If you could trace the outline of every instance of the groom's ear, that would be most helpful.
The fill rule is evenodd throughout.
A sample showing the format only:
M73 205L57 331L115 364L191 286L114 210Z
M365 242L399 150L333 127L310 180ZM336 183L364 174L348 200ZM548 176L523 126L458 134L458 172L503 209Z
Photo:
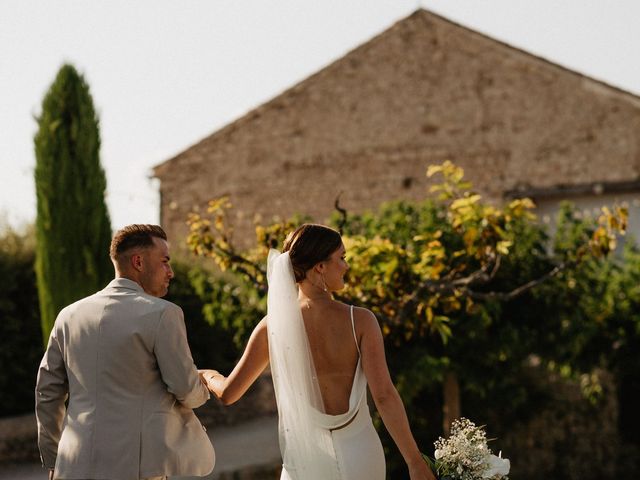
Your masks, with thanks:
M139 253L135 253L130 256L129 262L132 268L133 268L137 271L141 271L143 268L143 258L141 254Z

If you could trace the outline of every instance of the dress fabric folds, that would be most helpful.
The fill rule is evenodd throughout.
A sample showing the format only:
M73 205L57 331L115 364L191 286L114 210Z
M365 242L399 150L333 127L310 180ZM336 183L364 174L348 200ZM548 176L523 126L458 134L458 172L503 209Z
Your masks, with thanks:
M343 480L384 480L386 476L384 453L380 440L372 422L366 397L367 382L359 360L349 402L349 411L344 414L334 416L318 412L314 419L329 432L333 451L333 458L329 459L332 469L332 478ZM296 470L285 462L283 468L280 480L303 480L304 476L298 476Z

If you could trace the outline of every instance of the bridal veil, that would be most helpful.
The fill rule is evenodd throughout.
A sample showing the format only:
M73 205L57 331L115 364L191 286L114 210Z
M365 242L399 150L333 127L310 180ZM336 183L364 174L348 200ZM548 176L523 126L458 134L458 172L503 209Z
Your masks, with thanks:
M298 290L289 254L271 250L268 259L267 277L269 282L267 321L270 362L279 415L279 435L284 467L292 479L317 480L333 480L338 478L335 455L330 431L320 425L313 419L324 412L322 399L302 315L298 301Z

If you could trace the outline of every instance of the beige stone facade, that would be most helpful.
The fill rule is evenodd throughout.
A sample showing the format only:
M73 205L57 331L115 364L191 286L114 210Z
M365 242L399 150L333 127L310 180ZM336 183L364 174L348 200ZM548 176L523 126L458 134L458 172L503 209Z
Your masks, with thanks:
M424 199L427 189L426 166L449 159L464 167L477 190L496 202L518 189L545 189L598 182L628 182L640 179L640 98L487 37L421 9L307 79L154 169L161 182L161 220L172 238L185 237L187 212L204 205L212 197L229 194L241 218L237 218L237 238L252 238L252 218L257 214L265 218L303 212L322 222L331 214L335 197L342 191L341 204L350 211L370 210L386 199Z

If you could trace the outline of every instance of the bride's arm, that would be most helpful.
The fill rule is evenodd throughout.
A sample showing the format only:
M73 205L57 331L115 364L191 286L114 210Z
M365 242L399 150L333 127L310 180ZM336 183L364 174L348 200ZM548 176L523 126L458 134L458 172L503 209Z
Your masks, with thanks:
M369 310L358 309L358 328L361 332L360 345L363 369L376 407L386 427L401 453L408 466L410 474L412 480L435 480L435 477L422 457L411 431L405 409L401 399L391 379L386 361L382 334L376 318Z
M266 317L261 320L252 333L242 357L229 376L225 377L217 372L212 370L204 370L202 373L205 380L210 391L215 395L226 405L232 404L242 397L247 390L264 370L269 362L269 358Z

